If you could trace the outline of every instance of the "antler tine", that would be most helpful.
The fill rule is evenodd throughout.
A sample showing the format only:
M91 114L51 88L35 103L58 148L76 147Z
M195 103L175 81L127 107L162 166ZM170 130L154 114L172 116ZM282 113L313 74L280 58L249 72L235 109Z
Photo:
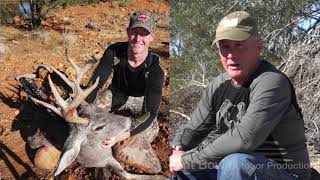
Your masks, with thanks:
M97 78L94 84L90 87L84 90L80 87L80 81L83 75L92 65L93 64L88 64L82 69L77 66L74 62L68 55L68 49L66 49L66 55L67 59L76 71L76 80L73 76L71 81L63 74L54 68L50 66L51 69L56 73L72 88L73 92L75 95L71 103L64 100L59 94L56 88L51 79L50 75L48 75L49 84L52 92L56 100L57 105L61 107L61 111L55 107L47 103L39 101L39 100L32 98L32 100L52 110L56 113L63 117L67 122L73 123L77 123L86 125L90 122L88 118L83 118L79 117L76 109L87 96L97 87L99 82L99 78Z
M84 100L85 100L88 95L98 86L99 80L100 78L98 77L95 82L92 86L84 90L80 87L80 84L76 82L75 85L76 83L76 96L74 100L72 101L72 105L70 106L75 107L76 107Z
M68 106L67 102L65 101L64 100L59 94L56 88L53 83L51 78L49 74L48 78L49 80L49 84L53 94L56 100L58 105L63 109L61 110L66 110L66 109Z
M68 53L68 49L67 47L65 51L66 57L68 61L72 66L76 72L76 80L79 84L80 82L80 81L83 75L83 73L81 73L82 69L77 65L75 63L72 59L72 58L69 57Z
M75 98L71 103L72 104L68 104L59 94L51 79L50 75L48 76L50 87L58 105L61 107L62 111L60 114L62 115L62 116L67 122L76 123L87 125L89 121L87 118L83 118L79 117L76 110L77 106L81 103L82 99L79 104L75 104L78 98L79 100L79 95L77 94ZM75 86L78 87L79 86L75 81ZM82 92L78 90L76 92L78 93ZM75 89L77 89L76 87Z
M32 101L41 105L51 110L62 117L62 114L60 110L54 106L50 104L45 102L32 97L30 97Z
M80 82L80 81L83 76L93 65L92 63L87 63L89 64L86 64L84 68L82 68L80 72L77 76L77 82L81 83Z
M63 80L68 86L72 88L73 92L75 88L75 87L74 83L67 78L66 76L56 69L50 65L48 65L59 77L63 79Z

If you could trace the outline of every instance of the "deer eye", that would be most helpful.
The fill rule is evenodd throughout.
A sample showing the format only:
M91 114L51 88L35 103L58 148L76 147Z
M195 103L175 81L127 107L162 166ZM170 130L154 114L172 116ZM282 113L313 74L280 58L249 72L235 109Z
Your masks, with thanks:
M105 126L106 125L102 125L97 127L93 130L98 131L104 128Z

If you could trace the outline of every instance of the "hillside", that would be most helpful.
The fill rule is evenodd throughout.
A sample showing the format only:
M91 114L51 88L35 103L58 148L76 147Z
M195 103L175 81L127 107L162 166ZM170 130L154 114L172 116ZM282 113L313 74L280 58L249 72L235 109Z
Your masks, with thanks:
M152 49L161 56L161 63L165 70L166 76L166 83L164 89L164 94L159 115L160 129L160 135L154 142L153 146L161 162L163 169L160 174L168 175L168 159L166 150L168 141L168 115L167 111L169 91L168 89L169 75L169 6L167 1L129 0L127 6L116 5L109 2L82 6L70 6L52 11L48 15L40 28L34 31L28 31L20 27L22 23L17 17L11 24L4 24L1 28L0 43L5 44L5 56L0 59L1 82L10 81L19 75L35 72L33 66L37 64L49 64L55 67L62 68L67 66L67 62L64 53L65 43L70 44L69 49L70 55L77 63L82 65L89 60L87 58L94 55L98 60L102 55L106 46L118 41L126 41L127 37L126 32L129 14L139 9L146 9L156 14L159 20L158 24L156 41L151 45ZM21 120L35 117L32 112L26 113L23 103L23 97L17 101L13 102L1 100L0 106L0 179L4 179L37 178L37 179L46 177L49 174L34 167L33 160L34 152L29 152L20 128L22 125ZM95 176L94 170L84 168L74 162L62 177L87 179ZM138 170L127 167L125 168L133 172L141 172Z

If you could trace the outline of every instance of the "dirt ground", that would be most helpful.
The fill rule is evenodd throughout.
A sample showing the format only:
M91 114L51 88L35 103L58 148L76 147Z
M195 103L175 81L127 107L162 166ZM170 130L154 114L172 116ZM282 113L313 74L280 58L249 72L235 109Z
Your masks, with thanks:
M65 45L68 44L70 55L79 64L83 64L87 61L89 56L93 55L99 59L104 51L105 47L114 42L121 41L126 41L126 30L129 14L139 9L146 9L156 14L158 18L157 36L156 41L152 43L151 48L162 57L161 63L165 71L166 78L164 90L164 94L158 119L160 123L160 134L154 142L153 146L162 164L162 170L160 174L165 175L169 175L167 153L169 130L168 116L169 80L169 6L167 1L129 0L129 5L124 7L120 4L103 3L83 6L70 6L52 11L38 30L30 32L20 27L21 23L17 18L13 24L5 24L1 26L0 33L0 42L6 45L6 51L5 56L0 59L1 82L14 79L18 75L35 72L33 66L37 64L49 64L55 67L65 68L67 64L64 53ZM0 179L33 179L48 178L48 173L35 168L32 157L29 152L24 139L19 130L19 121L22 117L18 115L22 109L22 102L1 101L0 104ZM92 179L96 177L94 169L86 169L74 163L66 171L61 179ZM134 172L139 172L139 170L132 169L125 167ZM119 178L113 175L114 180Z

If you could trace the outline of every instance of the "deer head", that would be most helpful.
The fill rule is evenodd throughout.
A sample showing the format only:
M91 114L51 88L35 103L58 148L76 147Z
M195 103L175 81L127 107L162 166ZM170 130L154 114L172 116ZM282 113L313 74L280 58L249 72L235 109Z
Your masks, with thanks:
M73 93L69 95L71 97L65 100L60 96L49 74L48 77L50 87L56 102L55 106L31 97L32 101L41 105L51 110L65 119L69 123L70 129L69 135L64 145L62 155L60 159L59 164L56 170L55 175L59 174L75 160L76 160L84 166L87 167L103 167L108 165L108 159L113 158L111 148L106 148L102 147L102 141L119 133L128 130L131 124L130 118L109 113L107 109L103 109L86 103L84 100L97 86L100 78L97 78L94 84L90 87L86 89L82 89L80 86L80 82L83 76L93 64L88 64L83 68L81 68L75 64L73 60L68 55L68 50L66 49L65 53L68 61L71 64L75 71L76 77L72 77L71 81L61 72L49 65L43 67L49 67L71 87Z

